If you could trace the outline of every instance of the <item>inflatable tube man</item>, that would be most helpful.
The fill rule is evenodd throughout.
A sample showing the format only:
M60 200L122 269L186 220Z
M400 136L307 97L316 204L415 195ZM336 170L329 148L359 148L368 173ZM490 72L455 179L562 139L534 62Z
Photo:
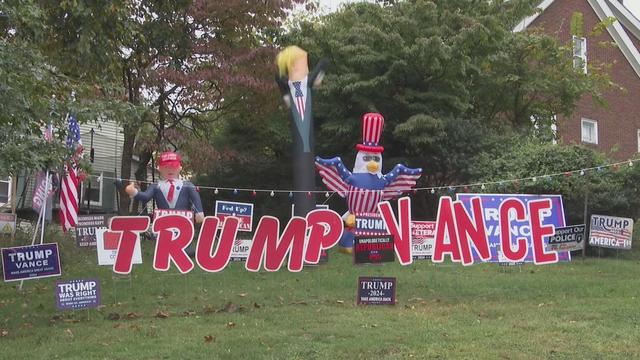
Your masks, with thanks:
M314 151L314 126L312 108L312 100L313 88L319 86L323 78L326 65L326 61L322 59L310 73L309 70L307 54L303 49L296 46L289 46L279 53L276 60L279 72L276 76L276 81L282 94L284 102L291 109L293 145L293 179L295 192L294 197L295 215L304 216L310 211L315 209L315 200L312 196L308 196L307 192L315 190Z
M382 175L382 153L384 149L379 143L384 123L384 117L377 113L367 113L362 116L362 143L356 145L357 152L353 173L347 169L340 158L324 159L316 156L316 167L323 181L328 188L347 200L348 210L343 216L345 224L345 232L339 243L342 252L352 253L355 226L357 214L378 213L377 204L382 201L398 198L402 193L408 191L416 184L416 180L421 176L422 168L412 169L400 164L396 165L391 172Z
M150 185L146 191L142 192L137 189L135 183L130 184L124 189L130 197L145 204L152 199L156 200L156 204L159 209L166 209L185 210L190 211L194 208L196 222L201 223L204 218L203 208L200 196L195 186L191 182L180 180L181 162L181 158L179 154L172 152L165 152L161 154L158 164L158 167L162 180Z

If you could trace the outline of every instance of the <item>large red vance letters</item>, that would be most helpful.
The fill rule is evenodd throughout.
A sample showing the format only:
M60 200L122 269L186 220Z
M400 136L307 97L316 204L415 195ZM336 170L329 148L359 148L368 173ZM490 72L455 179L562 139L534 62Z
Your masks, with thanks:
M471 199L473 217L467 212L461 201L454 201L449 197L440 197L433 258L432 262L443 262L445 254L449 254L453 262L460 262L464 265L472 265L474 261L471 251L472 244L481 260L485 261L490 259L490 255L481 202L479 198ZM527 255L527 243L525 239L517 239L515 249L511 240L511 219L510 214L514 214L516 220L528 220L531 228L535 264L543 264L554 263L558 261L558 256L556 252L545 252L543 238L555 234L554 225L542 225L542 214L552 206L549 199L529 201L528 206L528 219L525 205L521 200L514 198L509 198L502 203L499 210L500 216L500 226L501 246L503 253L508 260L514 262L522 261Z
M257 226L245 267L249 271L258 271L262 268L268 271L278 271L286 260L288 270L294 272L301 271L305 263L318 264L321 252L336 245L343 232L343 222L339 214L331 210L317 209L302 217L292 217L282 232L279 220L271 216L263 216ZM481 200L477 198L471 199L471 211L466 210L461 201L454 201L449 197L441 197L438 211L433 262L442 262L447 253L453 262L461 262L464 266L472 265L476 257L485 262L491 258ZM531 201L526 205L520 199L508 198L499 208L502 250L509 261L518 262L526 257L528 249L525 238L512 243L510 228L512 220L528 220L531 230L535 264L545 264L558 262L557 252L545 252L543 238L555 234L554 226L542 224L543 214L551 208L551 201L547 199ZM157 271L168 271L172 263L183 273L187 273L195 267L193 260L187 255L186 250L193 240L195 234L192 221L183 215L176 214L159 217L153 223L152 230L157 236L153 265ZM200 268L208 272L219 272L227 266L241 221L235 217L226 217L220 230L220 218L210 216L205 218L198 236L195 261ZM411 241L411 200L405 197L398 200L398 218L394 213L389 202L381 202L378 207L389 234L393 235L396 255L402 265L412 264ZM130 273L134 246L141 232L146 231L149 225L149 218L144 216L113 217L107 235L118 237L118 254L113 268L116 273L125 274Z

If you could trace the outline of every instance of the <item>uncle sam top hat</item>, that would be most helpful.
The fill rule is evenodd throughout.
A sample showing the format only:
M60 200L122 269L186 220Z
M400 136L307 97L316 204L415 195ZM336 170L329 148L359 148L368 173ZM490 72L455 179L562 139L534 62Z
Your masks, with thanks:
M367 113L362 116L362 144L357 144L355 148L359 151L378 153L382 153L384 149L379 143L384 123L384 117L378 113Z

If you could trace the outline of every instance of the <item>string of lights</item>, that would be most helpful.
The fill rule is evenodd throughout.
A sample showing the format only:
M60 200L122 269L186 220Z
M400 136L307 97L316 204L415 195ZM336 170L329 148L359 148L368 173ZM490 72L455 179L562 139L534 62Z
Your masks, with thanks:
M558 177L562 177L567 178L575 175L584 176L589 173L597 172L598 173L610 168L617 171L623 166L633 167L635 162L640 161L640 159L632 159L624 161L616 162L593 167L572 170L561 172L509 179L487 181L464 184L455 184L442 186L422 187L416 187L411 192L428 191L433 194L438 191L456 191L456 189L463 189L467 191L473 188L479 188L484 191L488 186L503 186L509 184L522 184L527 182L550 181ZM310 196L314 194L324 194L327 198L331 196L332 191L320 190L304 191L289 189L242 188L238 187L206 186L204 185L197 185L199 189L213 190L216 195L223 191L230 192L234 195L242 193L249 193L254 197L261 193L266 193L273 197L277 194L287 194L290 198L296 193L306 193ZM124 182L133 181L151 184L151 181L144 181L103 176L102 179L121 181Z

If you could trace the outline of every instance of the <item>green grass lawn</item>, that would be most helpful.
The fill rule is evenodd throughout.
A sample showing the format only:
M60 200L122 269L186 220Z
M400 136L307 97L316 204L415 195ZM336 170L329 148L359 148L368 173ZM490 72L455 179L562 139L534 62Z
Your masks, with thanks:
M143 265L134 265L131 280L113 276L110 267L97 267L95 251L76 248L71 240L61 240L62 277L26 281L23 292L17 292L16 283L0 284L0 358L15 359L87 358L108 359L218 359L393 359L416 358L640 358L640 261L633 259L589 259L554 265L503 268L489 263L468 267L419 261L405 268L396 263L379 266L354 266L350 258L336 252L330 253L330 262L324 266L307 268L302 272L252 273L245 270L243 263L231 263L222 273L208 274L197 268L187 275L156 272L151 268L153 243L143 243ZM55 309L54 284L57 279L100 278L103 308L98 309L60 312ZM397 278L397 306L356 306L355 301L357 276L392 276Z

